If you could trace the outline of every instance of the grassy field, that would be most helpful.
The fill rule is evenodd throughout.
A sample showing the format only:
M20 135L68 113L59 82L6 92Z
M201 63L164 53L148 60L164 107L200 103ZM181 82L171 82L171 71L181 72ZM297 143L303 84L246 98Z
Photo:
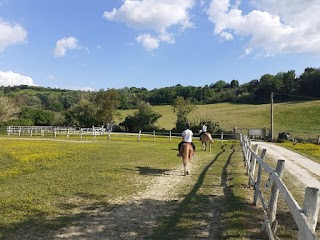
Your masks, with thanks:
M211 120L215 122L219 122L222 129L230 132L235 126L239 129L258 128L270 128L270 104L255 105L226 103L217 103L219 104L202 105L198 105L195 111L188 116L190 121L195 123L199 123L203 120ZM310 133L314 137L320 133L320 101L309 101L307 102L275 103L274 106L274 130L277 136L277 132L289 132L291 135L303 137ZM163 115L157 122L156 125L169 130L175 126L176 116L172 111L172 107L168 105L164 106L154 106L153 110ZM135 110L120 110L121 118L117 120L119 122L123 121L128 114L132 114Z
M143 139L139 143L135 138L127 141L124 136L123 140L111 141L57 141L38 139L18 139L0 138L1 149L0 154L0 239L15 239L23 235L35 233L39 236L49 236L51 231L61 229L76 220L84 217L73 210L82 206L102 206L106 209L112 210L116 205L111 204L113 200L133 194L146 188L145 180L153 176L151 173L162 173L167 170L180 168L181 160L175 156L178 139L169 142L167 138L159 139L155 142L149 139ZM173 236L177 239L182 239L193 232L199 225L199 221L210 221L205 214L218 204L223 229L219 229L219 234L226 239L253 239L259 237L260 219L261 214L257 214L257 210L250 205L253 192L244 187L247 183L239 144L234 142L225 143L215 142L212 153L197 151L197 158L200 164L199 171L192 175L196 183L179 190L183 201L175 202L176 206L173 214L164 219L159 219L159 225L149 239L169 239L165 237ZM217 189L222 189L223 197L218 194Z

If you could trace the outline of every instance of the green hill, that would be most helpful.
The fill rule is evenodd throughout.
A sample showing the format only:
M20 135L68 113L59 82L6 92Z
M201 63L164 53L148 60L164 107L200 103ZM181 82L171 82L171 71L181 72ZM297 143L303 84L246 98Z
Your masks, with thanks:
M270 127L270 104L255 105L245 104L221 103L216 104L204 105L198 105L195 111L188 116L191 123L199 123L203 120L211 120L215 122L219 122L220 126L223 130L230 131L235 127L239 129L244 129L244 131L249 128L262 128L265 126L268 130ZM309 134L314 137L320 134L320 100L315 101L301 102L277 103L274 104L274 128L275 136L279 132L287 131L293 136L305 137ZM153 110L163 115L156 123L160 128L171 129L175 126L176 116L172 111L172 107L168 105L164 106L154 106ZM118 119L118 123L124 120L128 114L132 114L135 110L121 110L121 119Z

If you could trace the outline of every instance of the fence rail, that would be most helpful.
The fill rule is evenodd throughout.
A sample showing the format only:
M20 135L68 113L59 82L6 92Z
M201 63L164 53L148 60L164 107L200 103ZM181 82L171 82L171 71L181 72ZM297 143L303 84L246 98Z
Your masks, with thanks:
M141 131L132 133L124 132L112 132L110 128L98 127L92 126L92 128L83 128L69 127L59 126L61 127L53 126L7 126L6 131L7 135L12 136L29 136L31 137L36 136L40 136L44 137L47 136L51 137L66 136L66 137L73 136L80 136L81 139L84 136L100 136L107 135L108 140L112 139L111 135L126 134L132 136L136 136L139 142L142 136L152 137L154 141L158 137L168 137L170 140L177 137L181 138L181 133L176 133L171 131L165 132L158 132L154 131L150 132L143 132ZM239 139L239 134L228 134L221 133L217 134L212 134L213 138L223 141L227 139ZM194 137L198 137L198 133L194 133Z
M303 208L301 208L288 189L282 180L283 170L284 170L285 160L278 160L276 169L275 170L265 163L266 150L263 149L260 156L258 156L258 145L251 146L251 141L246 135L239 135L244 157L244 161L249 179L249 187L253 187L254 191L254 200L253 204L256 205L258 200L260 200L263 210L263 215L264 221L262 230L266 232L271 240L276 238L276 231L278 223L276 219L277 204L279 192L282 195L299 229L298 236L298 240L312 240L319 239L315 232L318 218L320 202L320 196L319 189L307 187L305 191L304 202ZM266 186L272 185L268 205L261 190L261 182L263 169L269 176ZM258 164L258 171L256 171L256 164Z

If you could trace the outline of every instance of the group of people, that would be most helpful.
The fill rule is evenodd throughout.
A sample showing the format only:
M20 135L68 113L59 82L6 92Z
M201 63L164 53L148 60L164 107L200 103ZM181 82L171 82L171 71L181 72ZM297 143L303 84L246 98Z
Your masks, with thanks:
M195 146L192 140L193 136L193 132L190 129L190 124L188 123L186 124L186 128L182 133L182 141L179 143L178 148L178 152L177 156L181 157L180 156L180 149L182 144L185 143L190 143L195 151ZM200 134L199 136L201 140L201 135L207 132L207 127L205 122L203 122L200 132Z

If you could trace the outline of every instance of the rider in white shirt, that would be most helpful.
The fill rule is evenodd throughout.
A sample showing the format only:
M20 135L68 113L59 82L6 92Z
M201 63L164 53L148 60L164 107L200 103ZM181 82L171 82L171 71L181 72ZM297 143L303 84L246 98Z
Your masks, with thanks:
M195 146L193 142L192 141L193 133L190 129L190 124L186 124L186 131L185 129L182 133L182 140L179 144L178 147L178 151L179 151L177 156L181 157L180 156L180 148L183 143L190 143L192 146L195 152Z
M201 135L207 131L207 127L204 121L202 127L202 128L199 135L200 141L201 139Z

